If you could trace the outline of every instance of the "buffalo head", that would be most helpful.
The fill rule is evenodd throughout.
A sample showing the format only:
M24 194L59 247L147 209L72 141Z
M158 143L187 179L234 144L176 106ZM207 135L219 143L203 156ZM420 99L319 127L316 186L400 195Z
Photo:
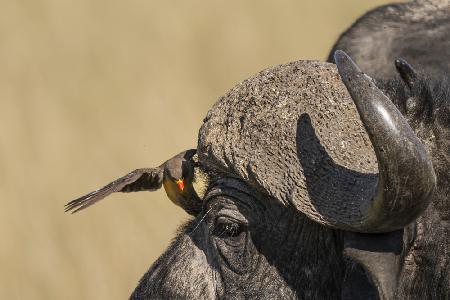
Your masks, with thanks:
M206 192L201 199L203 206L201 213L182 227L178 236L169 248L143 277L131 298L268 298L334 299L357 297L379 297L387 299L393 297L401 267L400 257L403 244L403 228L414 222L427 208L435 188L435 175L431 161L423 145L401 113L370 77L362 73L344 52L336 52L337 65L308 61L295 62L265 70L236 86L217 102L209 112L199 133L198 152L198 166L208 177Z

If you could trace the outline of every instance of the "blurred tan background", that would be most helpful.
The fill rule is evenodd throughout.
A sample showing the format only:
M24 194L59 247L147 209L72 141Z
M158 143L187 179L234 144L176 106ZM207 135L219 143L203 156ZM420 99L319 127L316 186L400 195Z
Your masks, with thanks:
M187 214L167 201L164 192L127 194L117 194L79 214L71 215L63 213L63 204L139 167L153 167L180 151L196 146L197 132L208 109L216 100L236 83L269 66L301 59L324 59L338 35L365 11L386 2L381 0L251 1L167 1L45 0L11 1L3 0L0 6L0 299L124 299L128 297L143 274L167 246L180 224L188 218Z

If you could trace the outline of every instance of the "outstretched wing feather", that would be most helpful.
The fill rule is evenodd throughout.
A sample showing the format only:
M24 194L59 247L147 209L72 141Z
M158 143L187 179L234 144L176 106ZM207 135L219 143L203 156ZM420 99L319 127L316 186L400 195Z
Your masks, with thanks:
M126 192L149 191L153 191L158 189L161 187L163 179L163 167L157 168L147 168L137 169L122 177L117 179L103 187L95 191L89 193L66 204L65 207L65 212L70 211L73 213L86 208L91 205L101 200L114 192Z

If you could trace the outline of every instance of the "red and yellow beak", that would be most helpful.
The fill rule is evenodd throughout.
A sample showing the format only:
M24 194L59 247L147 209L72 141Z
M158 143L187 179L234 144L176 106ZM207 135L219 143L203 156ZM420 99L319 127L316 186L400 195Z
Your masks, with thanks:
M184 179L182 178L178 180L177 179L176 183L179 189L179 190L184 191L185 185L184 183Z

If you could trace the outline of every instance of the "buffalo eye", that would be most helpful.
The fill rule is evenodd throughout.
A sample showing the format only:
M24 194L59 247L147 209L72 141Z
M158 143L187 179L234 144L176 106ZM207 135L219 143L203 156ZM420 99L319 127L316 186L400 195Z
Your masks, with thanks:
M224 242L227 246L236 247L242 246L245 243L247 230L246 225L235 220L225 217L217 217L212 234L214 235L214 237Z
M239 235L241 231L238 224L233 223L226 223L222 224L219 224L215 229L214 234L219 237L235 237Z
M228 219L223 217L219 217L216 221L213 232L214 235L221 238L230 238L239 236L244 230L244 226L236 221Z

